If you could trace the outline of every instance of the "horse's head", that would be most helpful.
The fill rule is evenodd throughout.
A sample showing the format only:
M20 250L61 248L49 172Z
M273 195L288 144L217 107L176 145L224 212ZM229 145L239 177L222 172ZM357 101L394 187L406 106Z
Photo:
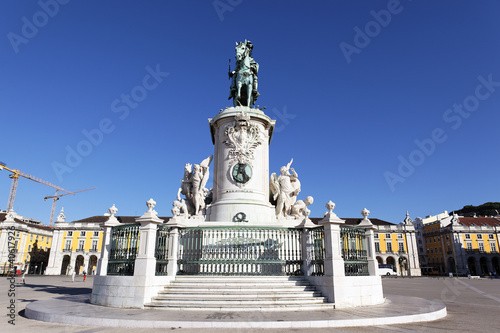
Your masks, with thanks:
M236 53L236 58L238 61L242 60L248 56L248 49L246 43L245 43L239 42L241 43L236 43L236 49L235 47Z
M190 163L186 163L185 165L184 174L185 177L190 175L188 174L191 174L192 170L192 165Z

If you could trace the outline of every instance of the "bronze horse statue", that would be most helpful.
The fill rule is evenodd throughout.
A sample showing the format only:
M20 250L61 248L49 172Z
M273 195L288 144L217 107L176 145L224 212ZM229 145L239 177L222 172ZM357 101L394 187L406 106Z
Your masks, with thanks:
M245 42L236 43L236 65L234 70L229 72L229 77L232 77L229 99L233 98L233 106L246 106L250 107L254 105L259 95L257 91L257 74L259 65L251 57L253 46L251 42L245 40Z

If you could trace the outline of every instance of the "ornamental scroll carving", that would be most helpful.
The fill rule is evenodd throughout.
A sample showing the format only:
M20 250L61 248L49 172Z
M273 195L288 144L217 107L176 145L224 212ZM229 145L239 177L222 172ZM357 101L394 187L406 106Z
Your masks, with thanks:
M241 112L235 116L235 121L225 129L225 134L227 139L222 142L232 149L230 149L228 157L232 160L232 164L238 163L243 164L252 164L252 162L255 158L254 153L255 149L263 142L260 129L259 129L258 125L250 123L250 117L246 112Z

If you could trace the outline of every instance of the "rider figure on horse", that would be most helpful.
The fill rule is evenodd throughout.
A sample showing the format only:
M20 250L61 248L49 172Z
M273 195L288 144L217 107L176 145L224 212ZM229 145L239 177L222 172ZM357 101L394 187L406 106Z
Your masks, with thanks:
M252 57L253 45L251 41L244 40L246 41L243 43L236 43L236 49L237 53L236 58L237 59L234 71L228 72L229 77L232 78L230 88L230 93L228 99L233 98L233 102L234 106L242 105L250 107L252 106L260 95L257 90L258 85L257 72L258 74L259 65ZM241 91L238 87L238 81L242 81L241 77L247 75L251 75L253 79L251 88L250 105L246 105L245 99L240 96ZM244 64L249 62L249 68ZM239 52L241 55L244 58L239 58Z

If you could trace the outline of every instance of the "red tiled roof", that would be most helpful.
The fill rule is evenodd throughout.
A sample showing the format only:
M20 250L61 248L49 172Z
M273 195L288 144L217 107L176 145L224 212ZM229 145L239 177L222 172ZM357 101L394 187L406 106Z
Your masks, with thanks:
M109 217L110 216L106 216L100 215L102 216L94 216L74 221L72 222L79 223L103 223L107 221ZM117 220L121 223L127 224L137 222L134 220L140 217L138 216L116 216ZM169 217L158 217L161 219L165 221L166 222L171 218Z
M362 220L361 218L342 218L340 219L345 220L345 224L348 225L355 225L359 224ZM374 218L370 218L370 221L375 225L395 225L395 224L382 220ZM322 221L322 218L310 218L311 220L314 224L318 224L321 219Z
M44 230L53 230L53 228L42 224L36 224L23 221L16 218L13 219L18 223L19 223L32 227ZM7 214L5 213L0 213L0 222L2 222L4 221Z
M497 219L492 217L458 217L459 219L460 224L467 226L500 226L500 220Z

